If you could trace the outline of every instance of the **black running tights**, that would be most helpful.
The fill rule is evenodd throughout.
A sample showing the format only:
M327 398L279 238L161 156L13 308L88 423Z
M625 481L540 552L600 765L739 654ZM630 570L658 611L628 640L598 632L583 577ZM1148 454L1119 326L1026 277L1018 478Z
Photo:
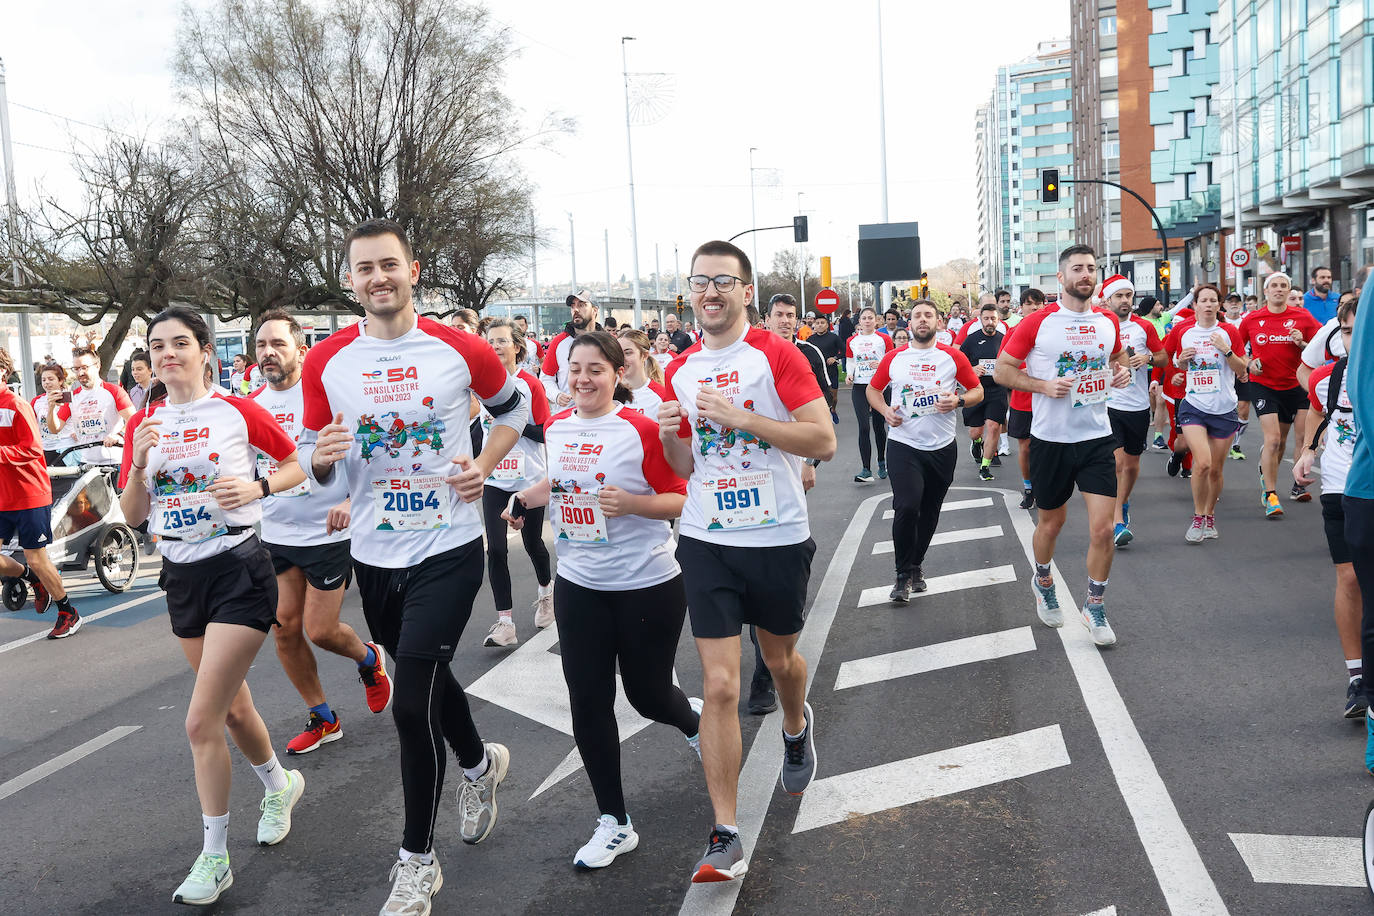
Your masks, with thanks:
M681 575L658 585L626 591L599 591L582 587L560 576L555 579L554 600L562 664L570 696L573 731L601 814L610 814L625 824L627 816L621 779L619 732L614 712L617 662L627 700L642 717L676 727L686 737L697 735L699 720L681 689L672 682L674 660L686 610L686 595Z
M862 467L870 468L871 450L869 432L871 426L876 443L877 459L880 463L885 461L887 440L887 427L886 420L880 412L872 410L867 398L868 384L855 383L852 388L852 399L858 425L858 442Z
M513 609L512 583L508 562L507 522L500 516L510 500L512 493L487 485L483 490L482 506L486 538L487 564L490 585L497 611ZM550 556L543 539L544 507L526 509L521 535L525 549L531 560L539 585L548 585L551 579Z

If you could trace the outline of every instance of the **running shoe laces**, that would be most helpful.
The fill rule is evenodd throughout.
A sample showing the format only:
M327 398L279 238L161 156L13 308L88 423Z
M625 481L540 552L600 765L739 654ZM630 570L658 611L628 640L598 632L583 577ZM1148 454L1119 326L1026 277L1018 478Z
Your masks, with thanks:
M275 825L281 825L291 794L291 781L288 775L288 784L284 789L274 792L266 793L260 802L260 810L262 811L264 820L269 820ZM312 719L319 717L312 713Z
M229 863L228 857L202 853L196 860L187 878L187 883L204 883L212 887L216 885L217 870L222 866L227 867Z
M738 839L737 835L721 831L713 830L710 837L707 853L708 856L714 854L727 852L733 844Z
M803 766L805 759L807 734L805 730L800 737L794 739L784 735L785 755L786 763L790 766Z
M1095 627L1101 627L1106 626L1105 606L1101 603L1089 603L1085 609L1089 615Z
M464 779L460 796L460 802L462 809L462 817L468 821L474 821L479 818L484 806L484 802L482 797L481 784L477 781Z
M1057 598L1057 593L1055 584L1052 581L1048 586L1041 583L1038 578L1035 581L1035 585L1047 609L1052 610L1056 610L1060 607Z
M427 868L420 858L416 856L404 861L398 860L393 866L389 876L394 883L390 898L392 900L402 900L408 903L412 901L428 901L433 894L424 886Z

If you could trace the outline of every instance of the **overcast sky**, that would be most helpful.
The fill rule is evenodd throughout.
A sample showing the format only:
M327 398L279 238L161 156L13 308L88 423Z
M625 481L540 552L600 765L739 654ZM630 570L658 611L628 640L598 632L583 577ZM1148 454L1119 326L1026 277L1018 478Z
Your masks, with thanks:
M496 0L487 6L522 50L509 70L508 93L531 127L551 111L577 120L577 132L521 157L538 190L536 218L551 240L539 256L540 284L570 280L568 213L576 223L577 279L602 287L606 273L603 232L609 230L613 276L631 273L630 215L620 37L636 37L627 45L630 72L666 73L662 120L633 128L640 271L652 273L657 243L664 274L672 275L675 243L684 264L694 245L708 238L730 236L750 226L750 146L756 168L781 170L781 185L756 194L759 225L789 224L799 205L811 219L811 254L832 254L837 275L855 269L857 225L881 220L878 138L877 0L838 4L816 0L701 0L683 4ZM976 255L974 109L991 93L996 67L1033 54L1037 41L1068 36L1067 0L978 0L963 3L887 0L883 5L889 220L920 222L925 265ZM0 15L0 55L6 66L19 199L30 204L37 182L56 194L71 194L68 148L99 137L99 131L79 124L145 125L176 116L169 69L181 4L167 0L74 0L57 5L9 3ZM766 269L776 248L792 245L790 231L759 234L759 258Z

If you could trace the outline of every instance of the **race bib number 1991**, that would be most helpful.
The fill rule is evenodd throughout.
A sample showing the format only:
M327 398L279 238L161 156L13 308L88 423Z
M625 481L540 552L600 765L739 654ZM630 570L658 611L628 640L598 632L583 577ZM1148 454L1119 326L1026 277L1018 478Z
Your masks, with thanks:
M697 497L709 530L731 530L777 523L777 510L771 471L741 474L703 481Z

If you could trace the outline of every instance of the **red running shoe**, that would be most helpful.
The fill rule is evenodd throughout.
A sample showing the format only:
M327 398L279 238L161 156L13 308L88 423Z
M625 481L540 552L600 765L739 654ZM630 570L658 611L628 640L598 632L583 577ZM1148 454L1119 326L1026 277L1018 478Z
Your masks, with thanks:
M334 723L329 723L322 719L317 713L311 712L305 730L290 741L287 746L287 755L302 755L317 749L320 745L342 739L341 721L336 712Z
M47 636L48 639L60 639L69 637L75 634L82 626L82 620L74 608L70 612L59 609L58 618L54 627Z
M40 614L44 613L52 605L52 599L50 594L44 586L39 582L36 581L29 584L33 597L35 611Z
M392 696L392 685L385 666L385 657L382 649L374 643L365 643L375 652L376 662L370 667L359 667L359 680L364 684L368 707L374 714L383 712L389 707Z

